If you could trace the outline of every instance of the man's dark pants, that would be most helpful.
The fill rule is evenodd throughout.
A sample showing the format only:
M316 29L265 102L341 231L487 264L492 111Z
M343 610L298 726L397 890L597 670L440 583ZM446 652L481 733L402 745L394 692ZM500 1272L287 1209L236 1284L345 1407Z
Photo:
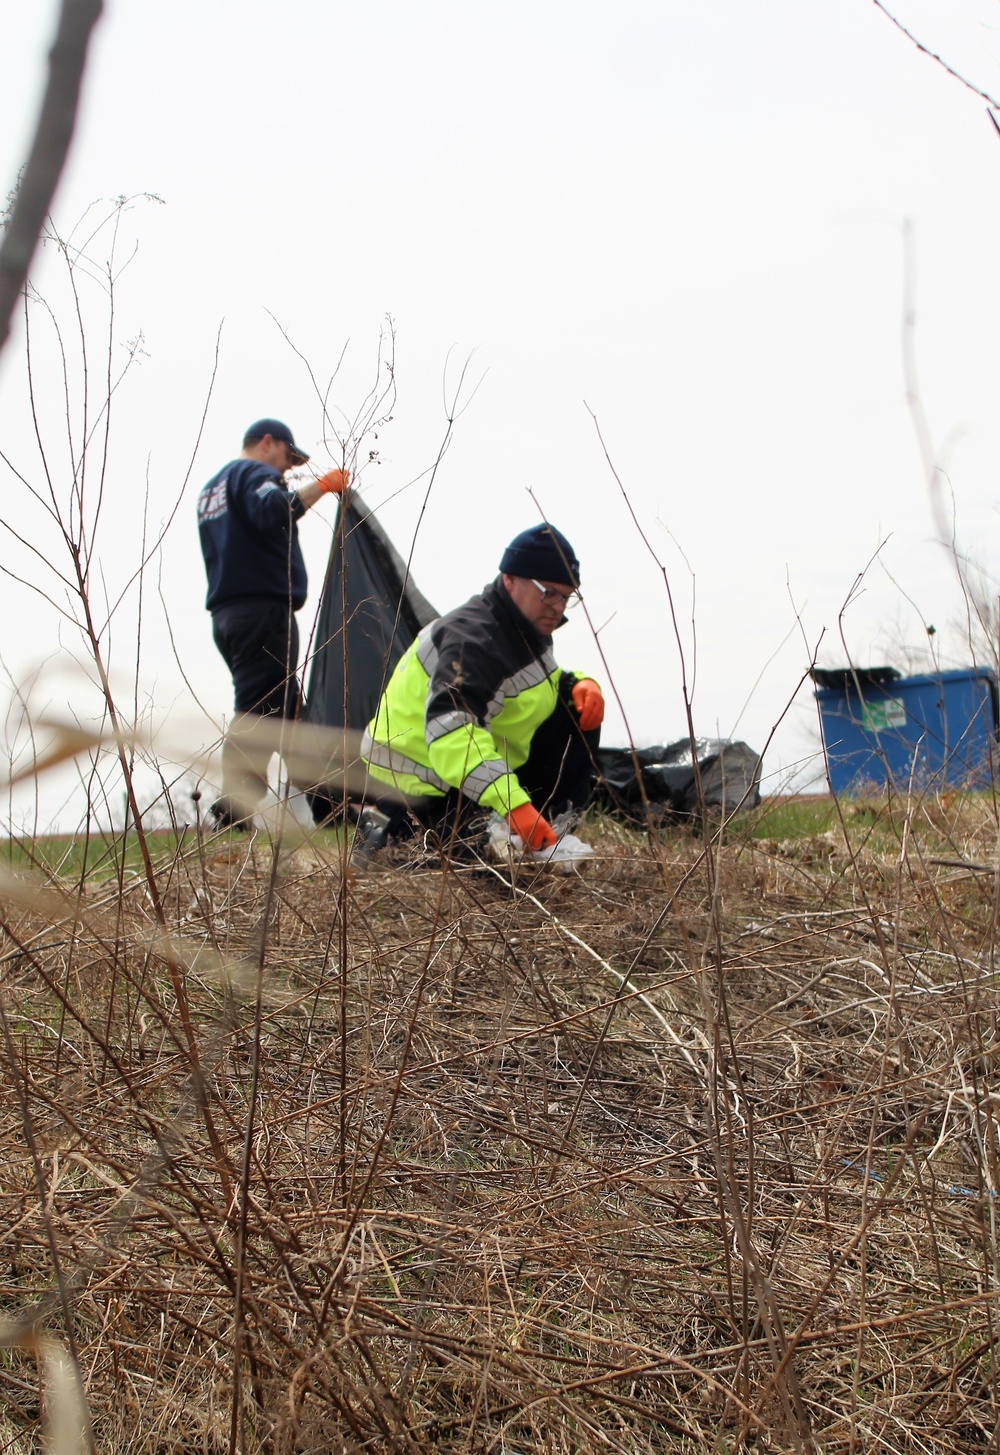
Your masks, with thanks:
M231 672L235 692L234 715L222 749L223 794L218 817L238 821L251 815L267 791L267 769L274 746L274 729L267 719L297 719L301 708L301 689L296 673L299 649L298 624L288 602L269 598L246 597L217 608L212 615L214 641Z

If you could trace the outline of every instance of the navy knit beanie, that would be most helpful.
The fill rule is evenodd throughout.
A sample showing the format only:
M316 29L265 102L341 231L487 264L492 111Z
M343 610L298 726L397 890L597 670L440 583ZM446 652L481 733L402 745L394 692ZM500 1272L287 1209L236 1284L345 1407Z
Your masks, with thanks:
M580 570L578 560L568 540L559 530L549 523L543 523L520 533L508 544L499 564L500 571L509 575L578 587L580 583Z

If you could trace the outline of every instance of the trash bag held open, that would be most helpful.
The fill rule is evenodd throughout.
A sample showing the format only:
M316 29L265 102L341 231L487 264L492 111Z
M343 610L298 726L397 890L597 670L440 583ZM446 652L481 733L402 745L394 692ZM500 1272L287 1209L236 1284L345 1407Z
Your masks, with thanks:
M374 715L384 687L399 659L421 629L439 615L414 584L403 561L371 511L352 493L346 504L341 502L316 627L307 691L309 722L362 732Z

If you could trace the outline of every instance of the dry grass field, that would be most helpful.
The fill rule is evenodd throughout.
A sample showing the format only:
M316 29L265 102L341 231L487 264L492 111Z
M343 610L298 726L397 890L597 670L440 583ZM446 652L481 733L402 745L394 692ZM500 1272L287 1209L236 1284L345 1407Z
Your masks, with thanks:
M997 1448L1000 1273L997 1220L997 809L993 800L955 798L824 809L769 806L720 838L677 827L653 839L605 818L586 829L599 854L581 875L505 877L492 869L429 869L417 855L355 872L336 834L295 841L187 836L159 845L151 873L114 851L97 870L35 861L6 873L0 910L3 1159L0 1168L0 1451L86 1448L182 1455L234 1452L637 1452L670 1451L977 1452ZM88 1420L72 1406L73 1366L85 1392Z

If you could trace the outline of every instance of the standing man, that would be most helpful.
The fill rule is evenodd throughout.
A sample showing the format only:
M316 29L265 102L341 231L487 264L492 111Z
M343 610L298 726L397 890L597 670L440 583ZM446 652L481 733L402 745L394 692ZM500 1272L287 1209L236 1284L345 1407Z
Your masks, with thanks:
M233 718L222 751L223 796L210 808L217 828L244 828L267 791L267 768L273 748L273 735L259 731L266 718L297 718L301 704L301 690L297 676L299 637L295 613L306 600L307 577L297 533L297 521L327 492L341 493L349 482L349 472L337 468L290 491L283 480L288 470L305 464L310 457L296 446L289 427L277 419L263 418L248 426L241 453L206 484L198 499L199 534L208 580L207 608L212 614L213 638L232 675L235 697Z
M396 791L375 801L388 821L372 834L373 815L362 816L359 827L373 848L382 837L406 835L415 824L434 829L445 848L453 837L473 839L490 811L504 817L525 847L536 851L552 847L558 838L549 817L585 806L595 776L594 761L604 713L604 699L596 681L560 669L552 653L552 633L566 621L565 611L578 601L580 567L569 540L549 523L519 533L502 554L499 576L477 596L424 628L397 664L361 746L371 779Z

